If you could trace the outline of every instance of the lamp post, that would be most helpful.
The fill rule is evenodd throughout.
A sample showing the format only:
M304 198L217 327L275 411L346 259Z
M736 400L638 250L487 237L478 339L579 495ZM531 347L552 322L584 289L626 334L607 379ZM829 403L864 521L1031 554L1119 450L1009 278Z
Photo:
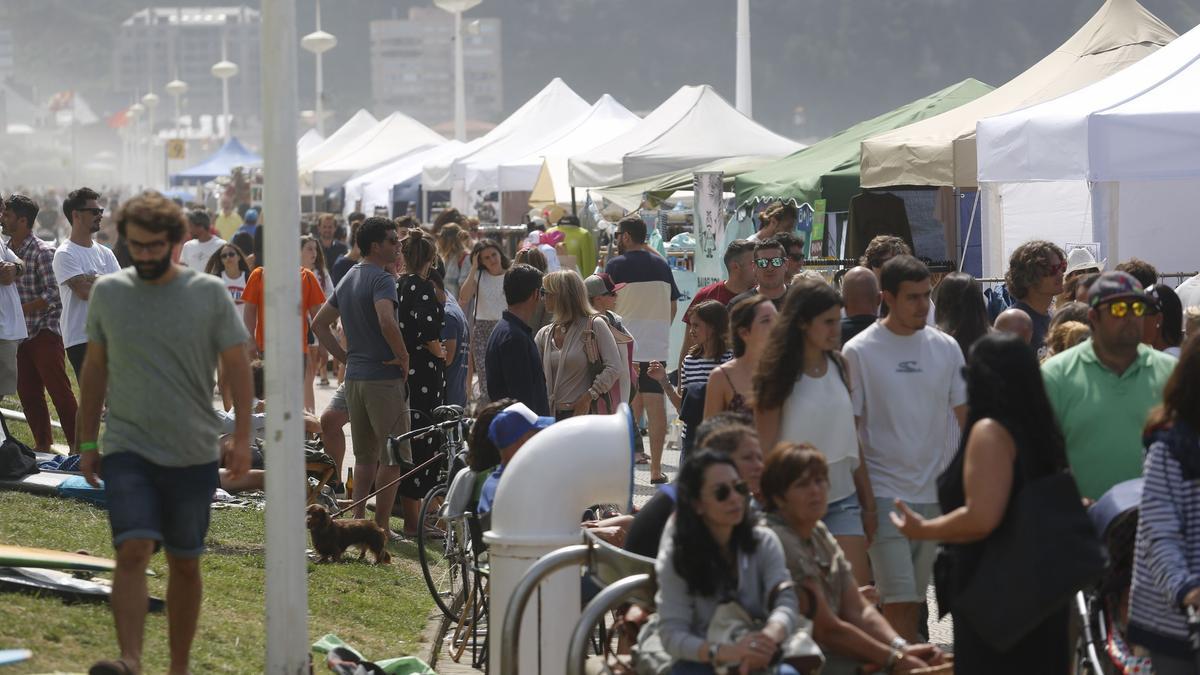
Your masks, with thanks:
M455 96L455 138L460 141L466 142L465 91L462 34L462 13L478 5L483 0L433 0L436 6L454 15L454 44Z
M155 142L154 117L155 110L160 100L158 96L152 92L149 92L143 96L141 100L147 111L146 160L146 185L149 186L153 183L153 178L156 174L154 170L155 157L154 146Z
M226 58L226 42L222 37L222 60L211 66L211 74L222 81L222 119L224 123L224 130L223 139L227 141L230 137L230 125L229 98L228 80L238 74L239 70L238 66Z
M139 173L137 167L140 142L140 123L139 119L145 111L145 106L138 102L136 102L129 107L128 112L129 117L133 120L133 131L131 135L131 151L129 154L132 160L130 168L130 172L131 176L136 177Z
M321 30L321 19L320 0L316 0L316 30L301 39L301 46L306 50L314 54L316 59L315 78L315 107L316 129L324 137L323 86L323 53L335 47L337 43L336 37L331 34Z
M750 40L749 0L737 0L736 49L736 69L735 102L736 109L748 117L752 117L751 45Z
M188 91L188 87L187 83L177 78L165 85L165 90L174 98L175 136L177 139L181 137L181 100L183 95Z

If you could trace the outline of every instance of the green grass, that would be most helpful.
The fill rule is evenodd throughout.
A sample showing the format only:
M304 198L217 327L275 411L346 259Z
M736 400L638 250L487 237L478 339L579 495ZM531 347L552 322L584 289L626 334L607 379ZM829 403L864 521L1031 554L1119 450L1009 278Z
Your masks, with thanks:
M413 544L392 545L393 564L378 567L355 560L338 564L308 565L308 631L311 643L327 633L335 633L372 660L424 653L418 639L435 607L423 581ZM193 647L191 670L196 673L264 673L266 631L264 611L264 513L250 509L214 510L207 543L210 552L201 559L205 586L199 630ZM56 598L5 592L0 598L0 648L28 648L35 656L23 664L5 669L5 673L85 672L93 661L118 655L111 614L106 603L67 604ZM85 549L97 555L113 555L106 511L70 500L6 492L0 494L0 543L68 550ZM165 672L168 666L166 612L148 615L143 666L148 674ZM151 594L166 598L166 559L157 554L150 565L157 575L148 580ZM326 671L317 654L317 672Z
M8 426L14 437L32 447L36 446L29 426L25 422L13 420L6 420ZM0 408L23 412L23 407L19 398L16 394L5 396L0 401ZM79 398L79 387L72 367L67 362L66 369L73 393L78 404ZM58 412L48 394L43 393L51 420L61 422ZM53 443L67 445L67 440L61 429L52 426Z

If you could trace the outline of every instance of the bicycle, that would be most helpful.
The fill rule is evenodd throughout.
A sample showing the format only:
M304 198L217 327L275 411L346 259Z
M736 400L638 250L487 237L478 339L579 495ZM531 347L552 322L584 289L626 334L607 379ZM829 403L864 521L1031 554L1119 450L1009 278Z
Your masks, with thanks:
M470 583L471 565L470 540L462 513L447 513L445 506L452 480L466 464L465 436L472 420L466 417L462 406L447 405L436 408L433 413L434 424L388 439L389 451L395 455L399 441L425 437L434 433L442 433L442 441L439 450L443 458L436 483L423 498L420 507L416 540L419 560L425 582L436 603L445 616L457 622L461 617L461 609L454 606L455 599Z

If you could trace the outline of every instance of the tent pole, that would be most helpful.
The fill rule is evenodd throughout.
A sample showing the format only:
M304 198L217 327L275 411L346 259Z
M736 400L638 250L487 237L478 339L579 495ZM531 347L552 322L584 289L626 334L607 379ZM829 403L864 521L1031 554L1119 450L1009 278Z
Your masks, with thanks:
M975 192L974 203L965 239L962 244L960 262L958 266L958 271L962 271L966 255L975 223L978 210L980 194L981 190L977 188Z
M571 188L572 214L573 216L577 217L577 208L576 191L574 185Z

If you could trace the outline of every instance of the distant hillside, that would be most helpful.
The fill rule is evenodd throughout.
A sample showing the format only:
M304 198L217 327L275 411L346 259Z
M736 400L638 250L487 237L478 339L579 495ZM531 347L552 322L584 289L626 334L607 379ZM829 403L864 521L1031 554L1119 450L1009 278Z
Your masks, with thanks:
M779 133L816 138L969 76L998 86L1058 46L1101 5L1096 0L751 0L755 117ZM485 0L467 16L495 16L503 21L505 109L513 110L556 74L590 100L608 91L632 109L649 110L682 84L708 82L733 100L735 4L734 0ZM145 0L0 0L0 23L15 30L19 78L44 93L75 85L103 103L110 75L109 54L121 20L150 3ZM327 86L339 112L345 115L370 102L368 20L406 14L409 6L430 4L432 0L325 0L324 28L338 36L340 45L326 56ZM1200 22L1200 4L1193 0L1144 0L1144 4L1181 34ZM312 58L302 51L300 81L302 105L311 105ZM313 29L313 0L297 0L300 36ZM804 124L796 126L796 106L804 107Z

